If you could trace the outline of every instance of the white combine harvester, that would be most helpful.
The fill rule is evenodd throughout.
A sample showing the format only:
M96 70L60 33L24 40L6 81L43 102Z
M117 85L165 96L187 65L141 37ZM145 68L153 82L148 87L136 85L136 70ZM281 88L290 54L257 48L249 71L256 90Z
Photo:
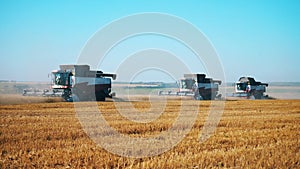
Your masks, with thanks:
M51 75L52 79L51 90L27 89L24 90L23 93L24 96L61 96L64 100L69 101L88 101L92 100L101 101L105 101L105 98L114 96L114 93L111 92L111 79L116 80L116 74L108 74L101 71L91 71L89 65L60 65L60 70L56 70L52 71Z
M217 98L221 98L221 94L218 94L219 89L219 85L221 85L221 81L219 80L214 80L211 78L206 78L206 74L184 74L184 78L179 80L179 90L178 92L166 91L159 91L159 95L165 95L188 96L192 96L197 100L213 100Z
M236 82L234 86L235 90L235 93L233 93L234 98L235 97L244 97L250 99L264 99L268 98L268 95L264 95L264 92L266 92L266 87L268 87L268 84L255 81L255 79L251 77L240 77L238 81L239 82Z

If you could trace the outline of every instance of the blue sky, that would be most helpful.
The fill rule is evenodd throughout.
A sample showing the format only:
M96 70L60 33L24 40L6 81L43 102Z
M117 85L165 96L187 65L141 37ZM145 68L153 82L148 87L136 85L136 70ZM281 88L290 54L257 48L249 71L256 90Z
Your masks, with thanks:
M1 59L0 66L0 79L7 80L30 81L48 81L48 73L57 68L61 64L75 64L81 50L92 35L107 24L119 18L138 13L149 12L159 12L177 16L189 22L198 28L209 40L215 48L220 58L228 82L236 81L241 75L251 75L264 82L291 82L300 81L300 1L284 0L249 0L239 1L235 0L211 1L146 1L140 1L136 0L128 1L57 1L53 0L37 1L32 0L17 1L1 1L0 8L0 55ZM112 72L115 68L105 65L104 71ZM147 78L154 80L162 80L149 74ZM192 63L191 63L191 67L198 67ZM199 71L205 71L200 68Z

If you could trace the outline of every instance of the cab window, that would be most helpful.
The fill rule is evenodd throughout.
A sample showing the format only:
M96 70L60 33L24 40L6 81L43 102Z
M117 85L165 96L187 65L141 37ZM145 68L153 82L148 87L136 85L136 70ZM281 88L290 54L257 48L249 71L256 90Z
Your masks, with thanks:
M68 74L66 73L55 73L53 77L53 80L54 84L59 85L68 85Z

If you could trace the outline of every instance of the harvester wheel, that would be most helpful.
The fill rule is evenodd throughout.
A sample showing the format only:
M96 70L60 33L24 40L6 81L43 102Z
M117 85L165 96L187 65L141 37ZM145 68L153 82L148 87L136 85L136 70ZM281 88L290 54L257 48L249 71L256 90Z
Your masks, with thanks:
M66 89L63 91L62 98L66 101L68 101L70 99L72 94L71 89Z
M260 93L254 93L255 100L256 99L262 99L262 94Z
M106 95L104 91L102 90L100 91L96 93L95 92L96 97L96 101L105 101L106 97Z

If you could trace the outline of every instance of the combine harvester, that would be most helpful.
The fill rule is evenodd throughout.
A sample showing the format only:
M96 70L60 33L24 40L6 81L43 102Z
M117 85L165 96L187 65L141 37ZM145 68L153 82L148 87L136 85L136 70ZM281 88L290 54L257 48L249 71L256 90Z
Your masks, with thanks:
M24 90L23 93L24 96L61 96L64 100L69 101L93 101L91 100L100 101L105 101L106 97L112 98L115 94L111 92L111 79L116 80L116 74L108 74L101 71L91 71L89 65L60 65L60 70L56 70L52 71L51 75L52 79L51 90L27 89Z
M213 100L217 98L220 99L222 94L218 94L219 89L219 85L221 85L221 81L219 80L214 80L211 78L206 78L206 74L184 74L184 78L179 80L179 90L178 92L166 91L159 91L158 95L181 96L192 96L197 100Z
M238 82L235 83L234 88L235 89L235 93L232 94L233 97L238 97L250 99L268 99L268 95L264 95L264 92L266 92L266 87L268 87L268 84L255 81L255 79L251 77L240 77L238 81Z

